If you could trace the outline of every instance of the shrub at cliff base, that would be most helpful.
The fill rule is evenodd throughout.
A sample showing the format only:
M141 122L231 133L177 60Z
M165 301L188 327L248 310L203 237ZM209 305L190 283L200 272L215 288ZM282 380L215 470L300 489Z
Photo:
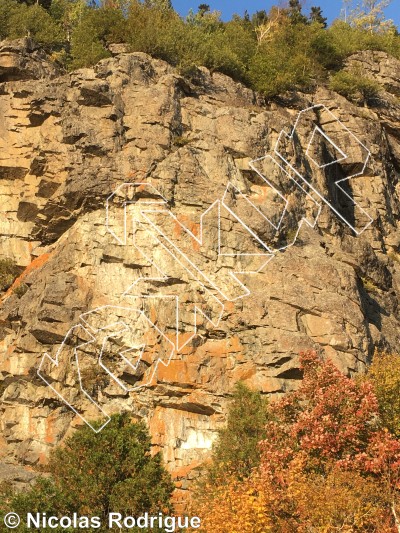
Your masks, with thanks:
M30 491L16 495L8 494L2 504L2 514L11 511L24 516L28 512L59 516L71 516L75 512L81 516L99 516L104 529L93 529L93 531L110 531L107 526L107 517L109 512L120 513L124 516L139 516L146 513L157 515L160 511L167 515L172 513L170 498L174 485L161 462L161 455L150 455L150 438L143 423L132 423L127 413L113 416L105 428L97 435L88 425L77 431L52 453L46 469L51 474L51 478L41 478ZM148 530L135 528L131 532ZM160 531L153 528L152 532ZM23 531L21 525L19 531Z
M383 406L392 399L392 384L388 384L384 375L389 369L386 362L375 363L370 376L379 374L372 384L369 380L353 380L343 375L330 361L322 362L314 352L300 355L304 378L298 390L270 404L264 439L260 442L261 464L249 472L249 476L243 480L233 473L216 483L209 482L194 504L194 510L202 519L203 532L211 533L318 532L344 531L349 532L394 532L399 530L397 520L399 500L400 462L400 443L383 424L391 422L388 410L383 417L378 407L381 400ZM374 383L379 389L379 402L374 390ZM397 374L394 387L398 387L400 380Z

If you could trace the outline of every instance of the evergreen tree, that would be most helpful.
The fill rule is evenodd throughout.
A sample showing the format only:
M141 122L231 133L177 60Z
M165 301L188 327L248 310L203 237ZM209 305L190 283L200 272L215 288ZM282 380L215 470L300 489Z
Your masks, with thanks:
M235 388L232 401L229 407L226 427L220 431L213 455L214 465L210 473L210 479L218 478L226 473L233 473L237 478L241 479L250 473L253 467L257 466L260 460L260 453L256 444L265 436L265 426L268 420L267 400L257 391L253 391L239 381Z
M321 7L312 6L311 9L310 14L310 18L311 22L316 22L321 24L325 29L327 26L327 18L323 16L323 13Z
M305 24L308 22L307 17L304 16L302 12L302 6L300 0L289 0L289 3L288 14L292 24Z
M258 26L265 23L268 19L268 15L266 11L264 10L257 10L253 15L251 20L252 20L253 25L257 27Z
M207 13L210 12L210 5L203 3L198 6L198 13L202 16Z
M163 467L160 454L152 455L150 438L144 423L132 423L128 413L113 416L107 425L98 435L87 426L81 428L65 441L64 445L55 449L50 458L48 468L51 478L40 478L31 490L16 495L7 501L3 497L0 509L0 514L13 510L21 515L28 513L45 512L59 516L77 514L83 516L100 516L103 526L102 531L106 531L107 515L111 510L126 515L138 516L144 513L155 514L161 511L167 514L173 510L169 500L174 486L169 475Z

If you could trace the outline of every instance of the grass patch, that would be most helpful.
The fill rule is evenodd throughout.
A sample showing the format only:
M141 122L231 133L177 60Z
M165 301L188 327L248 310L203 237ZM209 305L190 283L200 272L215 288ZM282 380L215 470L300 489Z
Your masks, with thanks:
M185 146L192 142L192 140L185 136L177 136L173 141L173 145L180 148Z

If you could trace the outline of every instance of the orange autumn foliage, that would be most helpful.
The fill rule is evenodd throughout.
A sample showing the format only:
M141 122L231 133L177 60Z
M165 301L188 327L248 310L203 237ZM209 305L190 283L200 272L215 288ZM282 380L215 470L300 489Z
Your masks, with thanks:
M261 464L251 472L246 480L240 481L233 475L208 486L198 498L194 506L197 516L202 517L202 533L261 533L271 531L275 533L312 532L369 532L386 533L400 531L397 517L400 500L400 443L381 423L378 402L372 384L365 380L353 380L345 376L329 361L323 362L313 351L300 355L304 378L299 389L270 405L270 420L266 426L266 438L259 444L261 451Z

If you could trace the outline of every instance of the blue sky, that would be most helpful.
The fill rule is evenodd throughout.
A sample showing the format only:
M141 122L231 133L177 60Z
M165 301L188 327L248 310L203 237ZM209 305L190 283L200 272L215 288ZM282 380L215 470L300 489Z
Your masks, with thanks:
M224 19L229 19L233 13L243 14L246 8L251 13L263 9L268 10L273 5L279 4L280 0L254 0L251 2L240 0L172 0L175 10L185 16L191 7L196 11L199 4L204 3L208 3L212 9L216 9L222 11ZM305 12L310 7L314 5L319 5L323 10L330 22L339 16L342 6L342 0L306 0L305 5ZM392 4L387 10L387 14L388 18L392 18L399 27L400 23L400 0L392 0Z

